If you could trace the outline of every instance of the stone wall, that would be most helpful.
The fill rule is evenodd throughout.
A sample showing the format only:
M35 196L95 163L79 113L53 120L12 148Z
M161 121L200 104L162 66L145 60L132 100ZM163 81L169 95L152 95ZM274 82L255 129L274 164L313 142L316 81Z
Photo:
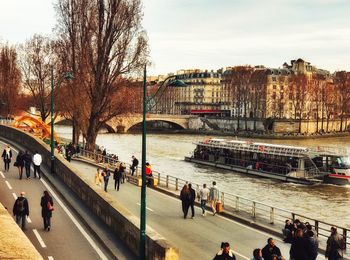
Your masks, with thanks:
M0 237L0 243L1 247L0 254L0 259L18 259L39 260L43 259L42 257L27 237L16 223L13 218L4 207L0 202L0 224L1 228Z
M87 176L80 173L65 160L60 158L60 156L56 156L55 172L57 176L89 207L91 211L97 215L102 221L110 227L113 231L129 248L133 252L137 255L139 254L139 243L140 233L139 226L140 220L119 204L107 193L99 189L94 185L90 186L91 176ZM0 125L0 136L15 143L19 143L31 152L37 151L43 155L43 163L50 169L50 151L48 146L41 140L32 136L25 132L11 127ZM175 260L179 259L179 250L175 247L164 238L151 228L147 226L146 245L146 249L147 259L167 259Z

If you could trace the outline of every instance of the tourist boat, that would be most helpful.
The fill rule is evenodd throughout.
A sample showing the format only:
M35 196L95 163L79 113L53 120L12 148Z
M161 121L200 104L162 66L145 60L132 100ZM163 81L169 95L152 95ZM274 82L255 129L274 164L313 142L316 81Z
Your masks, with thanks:
M192 155L184 158L187 161L207 165L255 176L263 177L301 184L329 183L333 184L342 185L350 184L350 163L345 149L319 146L314 148L290 146L238 140L232 140L211 138L206 140L195 143L196 147Z

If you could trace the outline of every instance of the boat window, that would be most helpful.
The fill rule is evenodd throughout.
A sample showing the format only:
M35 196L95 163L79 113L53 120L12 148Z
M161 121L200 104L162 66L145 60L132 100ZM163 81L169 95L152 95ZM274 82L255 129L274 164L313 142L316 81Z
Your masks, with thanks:
M349 157L337 157L337 162L340 167L343 167L350 168L350 162Z

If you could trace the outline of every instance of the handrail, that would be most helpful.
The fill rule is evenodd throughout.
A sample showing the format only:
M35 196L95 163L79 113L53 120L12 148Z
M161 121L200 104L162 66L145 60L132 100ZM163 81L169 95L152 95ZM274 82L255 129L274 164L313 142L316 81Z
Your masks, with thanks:
M288 218L294 220L298 218L302 218L310 222L312 222L318 236L328 237L330 233L330 227L335 227L339 230L339 234L342 235L345 241L345 245L350 245L350 229L306 216L303 214L296 213L286 209L280 208L266 203L260 202L240 195L224 192L220 192L220 199L222 203L228 211L232 210L235 212L243 212L248 213L256 222L260 218L266 219L271 224L281 223L280 228L284 227L284 221ZM168 189L174 188L174 192L180 190L182 186L188 183L192 183L193 187L198 191L202 185L169 175L165 175L157 171L153 170L153 178L158 178L158 186L162 185ZM119 161L109 157L99 154L81 149L80 154L82 157L92 158L98 162L111 164L113 166Z

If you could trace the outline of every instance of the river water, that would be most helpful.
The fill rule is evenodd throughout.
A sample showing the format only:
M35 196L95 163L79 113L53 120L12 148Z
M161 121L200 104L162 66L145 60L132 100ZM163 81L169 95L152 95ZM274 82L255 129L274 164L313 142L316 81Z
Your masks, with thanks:
M207 166L198 165L184 161L184 156L188 155L194 150L195 146L193 142L203 140L208 137L201 135L171 134L147 134L147 160L152 165L152 169L162 173L174 176L200 184L205 183L209 185L212 181L216 181L220 190L226 192L242 196L277 207L282 208L334 224L350 228L350 212L349 208L350 200L350 186L340 186L320 184L320 185L307 186L288 183L283 183L272 180L262 178L250 177L230 171ZM141 163L141 134L116 134L100 133L97 138L97 144L106 148L108 153L113 153L118 155L120 160L130 163L132 155L135 155ZM322 145L340 147L346 148L350 155L350 137L331 138L302 140L258 140L270 143L275 143L302 146L318 146ZM71 127L67 126L56 126L56 130L60 137L71 138Z

